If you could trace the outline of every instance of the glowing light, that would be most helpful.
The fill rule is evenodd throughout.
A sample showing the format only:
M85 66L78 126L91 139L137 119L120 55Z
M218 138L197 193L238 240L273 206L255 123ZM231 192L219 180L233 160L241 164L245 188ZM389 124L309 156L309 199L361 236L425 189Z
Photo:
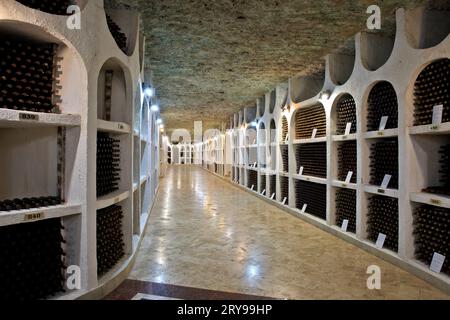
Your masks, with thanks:
M158 112L159 110L159 106L157 104L153 104L151 107L151 111L154 112Z
M144 94L148 97L150 98L153 97L154 93L154 89L152 88L148 87L144 89Z
M156 121L156 124L161 125L162 123L162 119L158 118Z

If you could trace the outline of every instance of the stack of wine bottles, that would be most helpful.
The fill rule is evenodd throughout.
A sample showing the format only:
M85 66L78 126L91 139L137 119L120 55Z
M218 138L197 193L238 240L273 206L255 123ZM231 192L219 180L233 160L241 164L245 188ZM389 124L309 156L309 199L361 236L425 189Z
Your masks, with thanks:
M125 53L127 53L127 36L122 32L120 27L115 23L111 17L108 14L106 15L108 27L111 33L119 48Z
M260 192L261 192L266 189L266 175L264 174L263 173L260 177L260 189L259 187ZM266 191L267 193L267 190Z
M303 168L302 175L315 176L315 177L326 178L327 176L327 166L326 143L314 143L302 144L296 145L296 150L297 174L302 166Z
M15 0L28 7L42 11L48 13L58 15L68 15L72 13L70 11L68 14L67 10L69 6L76 4L75 0Z
M398 128L398 105L396 93L393 87L390 83L385 81L381 81L375 85L369 93L368 102L367 129L367 131L375 131L379 130L380 121L383 116L387 116L388 118L385 129Z
M446 144L441 146L439 150L440 158L439 162L440 164L440 171L439 169L440 176L440 180L441 186L432 186L425 189L422 191L425 192L439 194L450 195L450 144Z
M5 108L17 110L23 110L48 113L57 111L54 99L54 82L55 76L54 69L54 59L57 48L57 44L39 44L30 42L2 39L0 46L0 108Z
M380 233L385 234L386 238L384 245L385 248L390 249L394 251L398 251L398 222L399 218L398 207L398 199L379 195L373 195L369 197L368 216L368 225L367 229L368 235L368 239L374 242L376 242Z
M116 265L116 264L124 255L124 239L122 229L123 212L121 206L114 205L97 211L97 270L99 275L104 274Z
M286 142L286 138L288 134L288 124L287 119L284 115L282 118L282 125L281 143L285 143Z
M300 109L295 116L296 139L308 139L312 138L313 129L317 129L317 132L315 136L317 138L326 136L326 119L325 110L321 104L315 106L304 109Z
M346 178L349 171L353 171L352 177L350 182L356 183L357 169L357 146L356 141L347 141L339 144L338 147L338 180L345 181Z
M103 196L119 189L120 171L120 153L119 140L113 139L106 133L99 132L97 136L97 197Z
M354 100L352 96L346 93L339 101L336 108L337 115L336 132L337 135L344 135L346 129L347 123L351 123L351 128L350 133L356 133L356 105Z
M250 188L253 186L253 190L257 191L257 171L251 170L247 170L247 176L248 178L247 183L247 187Z
M46 197L39 197L25 198L9 200L0 201L0 211L6 211L23 210L51 206L58 205L62 203L61 198L57 196L48 196Z
M296 190L296 206L300 211L305 203L307 205L306 212L322 219L326 219L326 184L319 184L307 181L300 180L296 180L295 182Z
M336 224L341 227L344 220L348 220L347 231L355 233L356 231L356 190L340 188L336 192Z
M428 65L420 74L415 82L414 91L414 125L424 125L432 123L434 105L443 105L442 122L450 122L450 59L442 59Z
M284 172L289 172L289 160L288 145L280 145L280 153L281 151L282 162L283 168L282 168Z
M269 183L270 191L269 189L270 195L271 198L272 194L275 194L274 201L276 198L276 175L269 175Z
M64 291L64 282L65 268L64 259L65 253L62 246L65 242L61 232L63 228L60 217L36 222L0 227L0 298L2 301L7 300L32 300L43 299L54 295Z
M396 138L392 139L384 139L380 141L373 143L370 148L370 185L381 185L385 175L387 174L391 175L391 179L388 186L390 188L398 189L398 142Z
M285 205L289 204L289 178L284 176L280 176L280 186L281 196L281 200L282 202L285 197L286 199Z
M420 205L415 209L414 216L415 253L416 258L428 265L431 263L434 252L436 252L446 257L443 267L441 271L446 274L450 275L450 253L450 209L437 207L429 205Z

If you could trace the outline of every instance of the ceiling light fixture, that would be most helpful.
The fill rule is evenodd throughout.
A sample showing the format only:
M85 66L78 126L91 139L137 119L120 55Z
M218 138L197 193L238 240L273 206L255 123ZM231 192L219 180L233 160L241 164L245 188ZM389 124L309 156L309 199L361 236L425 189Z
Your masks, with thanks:
M149 98L150 98L154 96L154 89L150 87L146 87L144 90L144 94Z

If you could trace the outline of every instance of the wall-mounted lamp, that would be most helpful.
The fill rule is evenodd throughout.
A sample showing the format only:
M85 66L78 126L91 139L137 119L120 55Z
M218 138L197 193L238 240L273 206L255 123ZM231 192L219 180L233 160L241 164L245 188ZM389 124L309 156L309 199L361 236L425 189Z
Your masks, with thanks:
M329 99L331 95L331 91L329 90L325 90L327 91L323 91L320 95L320 99Z
M257 123L258 125L257 121L252 121L251 123L250 121L250 126L253 127L257 127Z
M152 112L158 112L159 110L159 106L157 104L153 104L150 109L151 109Z
M162 120L163 119L159 118L156 120L156 124L161 125L162 124Z
M150 87L146 87L144 90L144 94L149 98L150 98L154 96L154 89Z

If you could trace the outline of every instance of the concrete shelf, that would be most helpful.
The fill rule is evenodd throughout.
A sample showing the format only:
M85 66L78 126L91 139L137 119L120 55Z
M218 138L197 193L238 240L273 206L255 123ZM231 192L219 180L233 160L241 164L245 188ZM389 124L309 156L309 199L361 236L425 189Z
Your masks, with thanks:
M128 134L132 131L131 130L130 126L125 123L108 121L100 119L97 119L97 127L98 131L103 132L105 132L115 134Z
M326 178L322 178L311 176L302 175L294 174L293 177L294 179L298 179L299 180L312 182L320 184L327 184L327 180Z
M397 137L398 135L398 128L393 128L395 129L388 129L380 131L374 131L366 132L364 133L364 137L367 139L377 139L393 137Z
M38 112L24 111L5 109L0 109L0 128L23 128L32 127L55 126L76 127L81 125L81 116L79 115L64 114L44 113Z
M419 203L431 205L440 207L450 209L450 196L445 195L433 194L422 192L416 192L410 194L410 200L414 202Z
M111 193L107 195L97 198L96 210L99 210L121 202L126 199L130 196L130 191L117 190L117 191Z
M46 207L36 208L24 210L7 211L0 211L0 226L4 226L25 223L29 223L45 219L58 218L73 215L77 215L81 213L81 205L64 205L59 205Z

